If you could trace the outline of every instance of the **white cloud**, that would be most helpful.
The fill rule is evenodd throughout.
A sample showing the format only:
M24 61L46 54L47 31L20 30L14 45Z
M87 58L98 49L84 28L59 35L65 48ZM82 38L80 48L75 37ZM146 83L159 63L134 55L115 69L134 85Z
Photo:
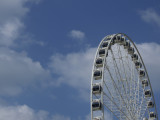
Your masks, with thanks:
M23 52L17 52L12 50L11 47L15 46L18 44L16 43L25 42L20 39L22 36L21 37L21 32L25 26L23 23L23 19L29 11L30 9L26 5L26 3L34 3L38 4L41 0L0 0L0 95L16 95L22 92L22 88L27 87L32 85L36 85L33 83L39 82L43 80L49 79L50 76L48 71L43 68L39 62L35 62L30 58ZM37 44L43 45L45 44L41 42L37 42ZM29 39L30 40L26 40L26 42L31 40Z
M69 36L74 39L79 40L83 40L85 37L85 33L81 31L77 30L72 30L71 32L70 30Z
M31 88L31 87L45 83L46 81L47 80L51 78L48 70L44 69L38 61L34 61L29 57L28 57L26 52L17 52L13 50L12 51L12 46L14 46L21 41L24 42L19 38L23 37L21 33L25 27L25 25L23 22L23 18L26 16L30 9L26 4L27 3L34 3L38 4L41 0L0 0L0 95L3 96L12 96L17 95L27 88ZM62 115L56 115L50 116L48 112L47 111L39 110L41 111L36 111L26 105L12 106L4 106L4 104L7 105L7 103L1 99L0 98L0 102L3 103L3 106L0 105L0 120L64 120L64 118L68 118L66 119L69 120L71 119ZM34 43L41 45L42 47L44 44L43 42L39 41Z
M88 101L90 100L88 99L90 98L86 97L86 93L88 95L89 94L90 84L91 73L93 61L94 53L95 55L96 48L90 48L86 50L87 51L76 53L72 53L65 55L58 54L53 56L52 55L50 66L54 74L60 75L59 76L58 83L65 83L75 88L79 88L78 89L81 94L81 98L82 97ZM56 82L52 83L55 84L55 83Z
M8 23L8 20L11 21L16 18L20 19L26 15L29 11L30 10L26 5L26 3L34 3L38 4L38 3L43 0L0 0L0 24L1 24L7 21Z
M4 46L9 47L15 45L15 41L19 40L19 41L21 40L17 38L20 36L22 31L25 26L23 23L23 19L29 11L30 10L29 7L26 6L26 3L33 3L37 4L42 0L0 0L0 46Z
M26 15L26 14L29 10L29 8L25 7L25 3L29 1L27 0L13 0L15 1L11 0L1 0L0 3L0 17L1 15L0 19L0 23L2 24L7 22L10 21L14 20L16 17L16 19L20 19Z
M15 43L14 42L19 35L21 27L22 28L23 28L23 24L17 19L14 19L13 21L5 23L4 25L0 26L0 46L8 46L6 47L13 46Z
M0 120L48 120L45 118L49 118L47 117L48 113L46 111L42 111L36 112L32 109L29 107L25 105L21 105L23 106L0 106Z
M90 86L90 82L92 66L95 53L95 52L97 48L89 48L85 51L76 53L72 53L65 55L60 54L54 55L52 56L50 66L52 70L53 73L59 76L57 83L59 84L63 83L71 86L76 89L80 92L80 96L86 100L89 101ZM141 44L137 44L137 46L143 58L149 74L152 86L155 91L159 91L160 89L160 81L159 83L160 73L159 71L160 67L160 45L155 43L145 43ZM54 82L53 85L58 84Z
M140 13L141 17L144 21L149 23L153 23L159 26L160 28L160 16L155 10L151 9L148 9L146 10L138 12Z
M0 94L3 95L16 95L22 92L22 88L30 86L35 85L34 83L41 82L44 80L50 79L49 78L49 72L43 68L39 62L35 62L24 53L18 53L9 49L5 48L0 48L0 86Z
M19 105L17 106L0 106L0 120L72 120L68 117L66 117L64 116L59 114L53 115L51 116L49 113L49 112L43 110L35 111L35 110L31 108L26 105Z
M154 43L143 43L141 44L137 44L137 46L141 54L145 64L147 68L148 73L150 78L151 84L153 89L158 92L159 90L160 92L160 80L159 82L160 74L160 69L159 71L160 67L160 44Z

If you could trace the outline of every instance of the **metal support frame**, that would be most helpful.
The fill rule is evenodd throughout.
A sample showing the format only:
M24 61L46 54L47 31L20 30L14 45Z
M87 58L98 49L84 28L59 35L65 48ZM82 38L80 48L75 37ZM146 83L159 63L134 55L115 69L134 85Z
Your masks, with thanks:
M97 68L95 64L96 59L100 56L98 54L101 47L102 43L107 40L108 42L108 46L105 50L105 54L102 69L101 67L102 73L101 86L102 88L101 93L99 99L101 99L102 108L101 110L101 114L102 120L106 120L104 118L104 109L106 108L113 113L114 116L121 120L141 120L147 109L148 111L148 116L149 114L149 110L146 105L148 100L152 100L154 104L154 110L157 116L156 120L158 120L158 118L156 106L154 97L151 85L147 71L145 65L141 56L135 44L134 43L126 34L122 33L118 33L118 34L109 35L103 38L99 45L97 50L95 56L94 62L92 70L91 85L90 104L91 102L91 120L93 120L93 111L92 106L93 96L98 97L92 93L92 89L94 80L93 75L94 72ZM129 57L127 53L124 57L120 47L117 47L118 53L118 57L114 55L114 54L110 46L111 46L114 41L113 40L117 35L127 38L137 53L138 56L146 74L145 78L146 77L148 81L152 96L151 98L144 98L144 94L145 87L142 88L141 81L143 79L139 78L141 77L135 78L136 74L138 74L138 68L135 68L135 66L131 59L129 61ZM107 68L106 54L108 54L109 49L111 52L113 61L112 61L115 68L114 72L117 73L115 78L111 75L114 74L110 72L109 68ZM106 83L105 78L106 70L108 71L108 75L110 75L110 77L113 88L109 87ZM105 99L107 99L111 101L111 107L106 103ZM109 93L110 97L104 92L105 88ZM123 76L121 76L122 72L124 72L125 80L123 80ZM112 38L108 41L107 39L108 37ZM113 79L115 79L120 82L118 82L118 83ZM115 99L118 95L119 95L119 98ZM118 103L117 105L119 99L120 106ZM113 93L114 93L114 97L112 94ZM120 43L116 43L114 44L118 44ZM112 93L111 94L111 89L112 91ZM126 60L126 61L123 60L127 59ZM121 68L121 70L118 69ZM132 91L134 90L135 92Z

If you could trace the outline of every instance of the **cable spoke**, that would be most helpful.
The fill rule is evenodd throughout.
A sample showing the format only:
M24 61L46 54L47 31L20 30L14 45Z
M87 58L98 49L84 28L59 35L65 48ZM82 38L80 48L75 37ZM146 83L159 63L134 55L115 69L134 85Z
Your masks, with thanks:
M98 102L93 104L99 105L98 104L100 101L102 105L101 110L100 108L96 108L97 110L91 108L91 118L98 118L99 120L99 117L103 120L105 119L104 114L105 114L104 110L106 110L119 120L142 120L144 117L149 118L151 110L146 106L148 105L148 101L152 100L155 105L155 102L150 82L144 63L141 56L138 51L135 45L129 37L124 34L113 34L115 35L111 35L107 36L101 41L96 53L94 63L92 75L93 75L95 70L100 72L96 74L98 76L95 80L93 76L92 76L91 83L91 88L93 91L93 84L96 90L100 89L99 90L99 92L94 94L95 93L91 92L91 103L94 99L94 103L96 101ZM151 90L151 97L146 97L145 93L147 89ZM97 67L96 62L99 58L103 60L102 65L98 66ZM142 82L145 78L148 82L148 87L142 86ZM119 42L123 42L118 38L122 38L120 37L125 37L125 41L126 41L124 44ZM146 75L142 76L141 75L140 70L144 70L144 71ZM134 52L134 55L138 55L138 58L131 58L131 54L132 56ZM154 107L154 111L156 115L157 115L156 104ZM141 67L137 66L137 62L139 62L143 65ZM97 89L95 85L100 85L99 89L98 86L97 86ZM130 49L135 51L131 52L130 53ZM155 119L158 120L158 115ZM101 50L101 53L98 52ZM114 41L113 43L113 39L114 37ZM105 52L104 56L103 52Z

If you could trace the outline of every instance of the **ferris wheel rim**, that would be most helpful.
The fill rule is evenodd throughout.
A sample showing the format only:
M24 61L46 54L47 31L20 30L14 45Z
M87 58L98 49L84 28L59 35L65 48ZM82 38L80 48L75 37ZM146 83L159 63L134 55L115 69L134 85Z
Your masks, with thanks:
M131 39L130 37L123 33L116 33L118 34L114 34L109 42L108 46L109 45L110 47L112 40L113 42L113 38L119 35L122 35L126 37L127 39L128 37L128 39L132 44L136 50L138 54L138 56L139 56L144 68L146 75L146 76L148 80L150 89L152 94L153 101L155 104L154 94L153 93L151 84L148 73L143 60L141 55L140 54L140 53L137 48L135 44ZM93 75L94 70L95 66L95 64L94 66L97 56L98 52L102 43L103 41L104 43L104 40L110 35L108 35L104 37L101 41L98 47L95 55L94 62L92 70L92 75ZM92 92L93 78L93 76L91 79L91 112L93 112L92 107L92 99L93 101L92 96L93 96ZM157 120L158 120L158 113L157 115L156 103L154 107L155 108L155 112L157 116ZM103 74L102 78L102 81L100 82L104 82L104 74ZM102 73L104 73L104 66L103 65L102 72ZM106 62L106 59L104 59L104 63L103 64L107 63ZM105 53L106 55L108 51L108 47L106 51L107 51L107 52ZM103 107L102 109L104 109Z
M141 55L138 49L135 44L130 37L123 33L119 33L117 34L121 34L127 37L134 46L135 47L137 52L140 57L141 60L146 73L149 83L149 84L151 91L153 99L154 104L155 103L154 94L152 88L152 87L148 73L145 65ZM158 116L156 107L156 103L155 105L155 111L157 115L157 120L158 120Z

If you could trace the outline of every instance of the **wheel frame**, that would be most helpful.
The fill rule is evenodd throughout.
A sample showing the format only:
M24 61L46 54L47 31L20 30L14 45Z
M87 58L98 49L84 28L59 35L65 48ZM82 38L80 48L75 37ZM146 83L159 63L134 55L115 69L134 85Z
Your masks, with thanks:
M139 59L141 60L142 64L143 68L144 66L144 71L145 71L148 82L151 92L152 99L154 103L154 108L156 109L154 109L156 116L157 114L156 119L158 120L158 116L155 102L154 95L153 93L151 84L148 73L143 60L142 57L139 52L135 44L131 39L130 37L123 33L116 33L118 34L113 34L110 40L108 40L108 46L110 46L111 46L112 42L113 42L113 38L114 38L119 35L123 36L128 39L131 44L133 45L136 50L137 53L140 58ZM92 70L91 85L90 101L91 105L91 120L93 120L93 111L92 107L93 95L92 91L93 83L94 77L93 79L93 74L95 70L96 67L95 64L98 53L101 48L102 43L109 37L107 36L111 36L112 35L108 35L104 37L101 41L97 49L95 56ZM107 47L105 50L105 55L103 63L102 72L102 77L101 84L102 90L103 90L104 84L103 85L104 81L104 72L106 60L106 56L108 52L109 48L109 47ZM102 113L102 120L104 120L104 110L103 97L103 93L104 95L103 91L102 92L101 90L101 95L102 111L101 109Z

